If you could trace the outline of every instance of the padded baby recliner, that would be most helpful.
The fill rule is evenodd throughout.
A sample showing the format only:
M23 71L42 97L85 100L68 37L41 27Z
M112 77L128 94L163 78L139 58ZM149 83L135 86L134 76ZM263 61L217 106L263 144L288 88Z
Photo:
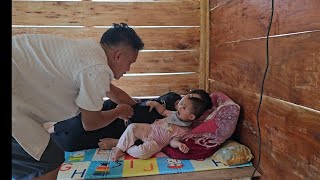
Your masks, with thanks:
M214 152L218 150L219 146L229 138L235 131L240 112L240 106L231 100L228 96L221 92L215 92L210 95L213 105L211 109L206 111L199 119L195 120L195 124L190 132L184 136L181 142L186 144L190 149L188 153L183 153L177 148L173 148L169 145L162 149L162 152L169 156L170 158L179 159L204 159L210 157Z

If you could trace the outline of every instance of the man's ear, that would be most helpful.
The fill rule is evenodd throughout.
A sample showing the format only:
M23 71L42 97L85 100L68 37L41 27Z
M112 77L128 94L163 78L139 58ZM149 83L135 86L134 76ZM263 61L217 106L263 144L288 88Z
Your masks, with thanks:
M119 62L120 56L122 52L119 50L115 50L114 53L114 58L115 62Z

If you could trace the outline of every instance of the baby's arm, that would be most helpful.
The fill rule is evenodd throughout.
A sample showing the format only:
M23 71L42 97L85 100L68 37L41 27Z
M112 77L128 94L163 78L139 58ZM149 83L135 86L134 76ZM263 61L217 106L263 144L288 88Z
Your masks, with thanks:
M174 148L179 148L180 151L184 153L188 153L190 149L185 144L180 142L180 139L174 138L170 141L170 146Z
M170 111L165 109L166 108L159 103L155 101L147 101L146 104L148 106L150 106L150 110L148 111L151 111L154 107L158 113L163 116L167 117Z

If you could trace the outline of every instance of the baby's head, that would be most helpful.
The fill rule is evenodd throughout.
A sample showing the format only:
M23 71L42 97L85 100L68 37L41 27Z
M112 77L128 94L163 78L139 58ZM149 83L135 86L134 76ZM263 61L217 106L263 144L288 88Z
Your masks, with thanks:
M179 118L183 121L192 121L196 119L202 115L206 109L206 105L203 100L197 97L196 97L189 94L185 96L179 101L177 109L177 114Z
M210 95L205 91L201 89L194 89L196 90L192 90L187 94L190 94L201 99L205 105L206 110L209 109L211 109L213 104L212 103Z
M196 90L192 90L187 94L190 95L194 97L196 97L202 100L205 106L206 111L207 109L211 109L212 105L212 103L210 95L205 91L201 89L194 89ZM178 106L178 104L181 98L179 99L177 99L174 104L174 109L177 110Z

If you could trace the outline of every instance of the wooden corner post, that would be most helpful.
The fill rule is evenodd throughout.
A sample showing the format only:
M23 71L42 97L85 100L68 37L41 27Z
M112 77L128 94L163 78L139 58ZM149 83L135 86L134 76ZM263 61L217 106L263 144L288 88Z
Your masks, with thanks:
M210 37L209 10L209 0L200 0L200 44L199 71L199 88L203 89L207 91L209 90L208 80L209 76L209 49Z

